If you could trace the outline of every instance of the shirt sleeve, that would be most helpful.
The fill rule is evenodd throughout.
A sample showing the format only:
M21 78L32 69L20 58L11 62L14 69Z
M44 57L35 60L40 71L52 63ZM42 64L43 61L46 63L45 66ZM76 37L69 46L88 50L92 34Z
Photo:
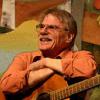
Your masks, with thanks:
M0 81L0 85L3 91L8 92L14 93L15 92L20 91L18 90L23 89L27 84L28 86L27 82L27 78L26 75L27 77L29 70L28 72L27 63L25 61L25 57L21 56L23 55L19 55L15 57L12 63L9 67L8 69L3 75Z
M78 77L84 77L88 78L94 75L96 71L96 63L93 56L92 56L90 52L86 51L79 51L75 53L72 54L74 55L70 58L67 58L67 57L63 59L62 60L63 71L65 76L65 77L69 77L73 78Z

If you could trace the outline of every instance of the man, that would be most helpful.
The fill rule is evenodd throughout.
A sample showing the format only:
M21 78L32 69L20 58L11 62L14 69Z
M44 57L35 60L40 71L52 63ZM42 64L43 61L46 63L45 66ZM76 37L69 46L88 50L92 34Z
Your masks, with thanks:
M73 51L71 50L74 44L74 42L77 32L77 26L75 21L71 15L67 12L66 11L55 8L54 8L46 10L41 16L40 21L40 23L36 27L38 31L39 45L39 50L34 52L30 52L22 53L16 56L6 72L4 74L0 82L1 87L5 94L17 94L24 93L33 88L35 88L42 82L53 75L55 73L64 77L67 81L71 79L73 80L69 82L71 82L77 79L81 78L83 79L93 77L91 76L95 75L96 65L94 59L93 61L93 57L90 52L84 51Z

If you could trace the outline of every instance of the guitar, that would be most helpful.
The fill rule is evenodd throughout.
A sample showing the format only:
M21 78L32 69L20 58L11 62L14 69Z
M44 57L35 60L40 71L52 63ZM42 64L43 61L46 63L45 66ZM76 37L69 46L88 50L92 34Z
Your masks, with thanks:
M75 94L91 88L96 86L100 85L100 75L97 75L88 79L82 81L71 85L69 87L68 85L62 77L56 74L55 74L45 82L42 86L37 89L32 93L32 97L31 99L27 99L27 98L24 100L69 100L69 97L73 94ZM66 98L68 99L65 99Z

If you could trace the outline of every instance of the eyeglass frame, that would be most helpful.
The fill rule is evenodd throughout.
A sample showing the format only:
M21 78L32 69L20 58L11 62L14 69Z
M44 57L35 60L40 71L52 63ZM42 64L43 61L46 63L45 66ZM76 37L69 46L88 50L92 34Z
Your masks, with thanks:
M59 26L55 25L50 25L46 24L48 25L42 24L41 23L36 25L36 29L39 30L45 28L49 30L54 30L52 31L57 30L59 30L57 29L63 30L68 32L70 30L67 28L60 28Z

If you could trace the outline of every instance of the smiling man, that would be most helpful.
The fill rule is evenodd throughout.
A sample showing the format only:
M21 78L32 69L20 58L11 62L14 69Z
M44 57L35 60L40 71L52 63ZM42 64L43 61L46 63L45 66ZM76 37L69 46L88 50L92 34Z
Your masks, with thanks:
M10 65L7 71L6 71L1 79L0 83L1 87L5 94L14 94L19 93L19 94L24 92L24 93L33 88L35 88L42 82L47 79L55 73L61 76L66 79L66 81L77 78L89 78L95 75L96 65L94 59L93 61L93 57L90 52L86 51L72 51L71 47L72 48L73 47L75 38L77 33L77 26L75 21L71 15L71 14L64 10L59 9L55 8L51 8L53 9L49 9L44 12L43 13L40 18L40 23L36 26L38 34L39 44L39 50L37 51L31 52L27 52L19 54L15 57L13 61Z

